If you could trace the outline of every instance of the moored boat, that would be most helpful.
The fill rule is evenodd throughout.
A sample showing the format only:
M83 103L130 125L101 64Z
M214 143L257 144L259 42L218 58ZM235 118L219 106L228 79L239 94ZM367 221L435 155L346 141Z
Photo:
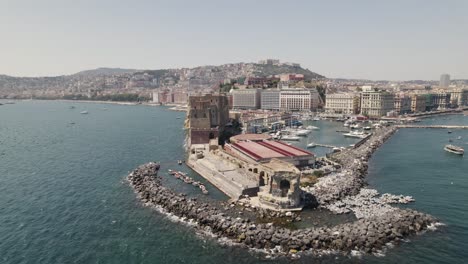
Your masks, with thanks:
M305 129L300 129L302 130L297 130L295 133L296 136L306 136L312 131Z
M464 155L464 149L458 146L452 145L445 145L444 149L445 151L453 153L459 155Z
M345 137L360 138L362 139L368 137L366 136L370 135L362 132L356 131L351 131L351 132L343 134Z
M282 136L280 139L280 140L289 141L299 141L300 139L300 137L291 135L284 135L286 136Z

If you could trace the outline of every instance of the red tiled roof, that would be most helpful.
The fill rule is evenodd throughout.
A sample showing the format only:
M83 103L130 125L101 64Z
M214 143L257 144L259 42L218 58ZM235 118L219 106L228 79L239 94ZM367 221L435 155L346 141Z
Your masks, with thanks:
M313 153L306 151L301 149L284 143L279 141L270 141L267 140L263 141L255 142L243 141L231 144L233 148L238 150L249 156L253 159L257 161L262 159L266 159L288 157L313 156Z
M261 145L255 142L239 142L237 143L233 143L232 145L239 150L250 156L256 160L264 159L273 158L285 157L286 156L269 148Z
M289 145L281 141L263 141L267 144L274 147L279 148L290 153L293 156L303 156L312 155L314 154L310 152L291 145Z

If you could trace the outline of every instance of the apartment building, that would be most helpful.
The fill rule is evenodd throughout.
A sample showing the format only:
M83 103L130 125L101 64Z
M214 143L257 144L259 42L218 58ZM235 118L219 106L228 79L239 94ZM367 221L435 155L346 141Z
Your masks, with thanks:
M279 110L280 108L280 90L265 90L261 92L261 109L266 110Z
M394 94L386 91L384 91L369 87L363 87L363 91L361 93L361 114L366 115L370 117L378 117L385 116L389 112L394 111Z
M360 98L359 95L350 93L338 93L334 94L327 94L325 101L325 112L332 114L357 114L359 111Z
M308 89L295 88L289 89L281 90L280 95L280 110L287 111L297 111L312 110L316 110L318 106L319 102L319 95L316 89Z
M411 112L415 113L420 112L424 112L426 109L426 95L420 94L415 94L411 96Z
M397 114L405 114L411 112L412 108L411 110L412 98L406 95L397 94L394 98L394 109Z
M468 105L468 89L462 88L456 88L458 89L453 89L450 93L450 97L451 105L454 106L460 107Z
M233 109L259 109L260 107L261 97L261 90L259 89L237 89L239 90L234 90L232 91Z

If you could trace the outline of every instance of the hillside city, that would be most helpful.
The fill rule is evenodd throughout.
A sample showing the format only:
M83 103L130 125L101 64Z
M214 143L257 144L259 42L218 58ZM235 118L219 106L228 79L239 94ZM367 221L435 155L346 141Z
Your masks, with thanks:
M175 110L185 110L190 96L217 93L225 93L228 98L229 108L243 125L244 132L257 133L279 121L289 120L292 113L298 112L303 113L316 112L325 117L361 116L365 118L395 117L435 110L443 110L468 106L468 80L450 80L450 75L442 74L439 81L381 81L338 79L331 79L303 68L297 63L280 62L276 59L267 59L252 63L238 63L190 68L155 70L138 70L103 68L81 72L73 75L53 77L15 77L0 75L0 98L11 99L57 99L136 102L166 105L173 105Z

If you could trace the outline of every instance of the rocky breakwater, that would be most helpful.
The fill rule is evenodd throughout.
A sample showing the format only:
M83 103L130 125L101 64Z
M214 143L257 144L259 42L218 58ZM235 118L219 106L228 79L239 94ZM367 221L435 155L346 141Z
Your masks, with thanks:
M372 217L332 227L326 227L302 229L293 231L283 227L278 227L271 223L261 224L255 223L247 219L239 217L229 217L221 210L211 204L199 201L194 198L188 198L183 194L178 194L163 186L157 174L160 165L154 163L149 163L139 167L128 175L128 180L142 202L149 206L154 206L160 208L165 212L179 217L184 220L194 223L196 228L213 234L217 237L226 239L249 248L264 249L268 254L298 256L299 252L306 251L319 254L324 251L333 251L347 254L356 251L371 253L376 253L384 249L386 244L399 241L410 235L414 234L427 228L434 220L431 216L411 210L400 210L384 214L378 217Z
M342 166L342 171L334 173L321 178L314 186L304 189L304 190L314 195L321 206L325 206L352 195L357 195L365 184L365 177L367 173L368 166L367 163L374 151L378 149L397 129L393 127L386 127L376 130L368 140L358 147L353 149L348 149L333 155L331 159Z
M390 212L398 210L398 208L389 205L398 203L405 204L415 201L411 196L395 195L386 193L379 197L378 191L374 189L363 188L357 195L349 196L330 204L324 206L331 211L338 214L353 212L358 219L369 218L376 216L378 217Z

